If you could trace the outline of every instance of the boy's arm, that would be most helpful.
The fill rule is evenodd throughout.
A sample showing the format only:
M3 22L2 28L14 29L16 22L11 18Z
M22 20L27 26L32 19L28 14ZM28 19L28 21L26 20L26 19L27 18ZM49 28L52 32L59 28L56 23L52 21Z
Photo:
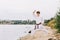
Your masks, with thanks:
M41 18L41 23L40 21L37 25L43 24L44 22L43 18Z

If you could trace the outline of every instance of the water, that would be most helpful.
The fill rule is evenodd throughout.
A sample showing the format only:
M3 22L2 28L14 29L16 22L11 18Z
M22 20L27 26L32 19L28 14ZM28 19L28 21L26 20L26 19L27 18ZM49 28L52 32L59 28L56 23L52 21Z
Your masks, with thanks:
M15 40L19 39L19 38L24 36L28 34L28 31L33 29L34 27L34 25L0 25L0 40Z

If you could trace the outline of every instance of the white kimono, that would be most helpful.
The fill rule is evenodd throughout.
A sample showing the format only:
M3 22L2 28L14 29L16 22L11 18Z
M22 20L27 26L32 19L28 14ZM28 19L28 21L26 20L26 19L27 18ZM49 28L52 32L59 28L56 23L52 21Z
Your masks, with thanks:
M44 27L46 26L43 26L44 21L42 17L41 16L39 17L35 17L36 23L37 24L41 23L42 24L38 25L39 27L38 29L36 24L36 27L37 29L35 30L42 30L46 32L47 34L48 30Z
M36 26L35 24L36 28L34 31L33 29L31 34L33 35L34 34L36 30L40 30L45 31L43 32L48 33L48 30L44 27L46 26L43 26L44 21L42 17L35 17L34 20L36 20L36 24L40 23L41 22L41 24L40 24L38 29L37 28L37 24ZM35 28L35 27L34 26L34 28Z
M44 22L43 18L41 17L35 17L36 23L37 24L39 24L40 23L42 24L38 25L40 30L41 29L43 28L42 25ZM37 26L36 24L36 28L37 28Z

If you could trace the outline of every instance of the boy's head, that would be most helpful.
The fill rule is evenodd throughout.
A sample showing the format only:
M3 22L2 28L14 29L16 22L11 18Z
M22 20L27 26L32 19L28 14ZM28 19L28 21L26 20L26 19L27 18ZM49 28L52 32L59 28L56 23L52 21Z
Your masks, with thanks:
M40 11L37 11L36 13L39 18L40 15Z

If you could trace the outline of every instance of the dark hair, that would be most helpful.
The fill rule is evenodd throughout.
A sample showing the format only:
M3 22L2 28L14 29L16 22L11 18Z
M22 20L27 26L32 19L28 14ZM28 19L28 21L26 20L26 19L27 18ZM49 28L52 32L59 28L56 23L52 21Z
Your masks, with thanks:
M40 11L35 12L38 14L40 14Z

